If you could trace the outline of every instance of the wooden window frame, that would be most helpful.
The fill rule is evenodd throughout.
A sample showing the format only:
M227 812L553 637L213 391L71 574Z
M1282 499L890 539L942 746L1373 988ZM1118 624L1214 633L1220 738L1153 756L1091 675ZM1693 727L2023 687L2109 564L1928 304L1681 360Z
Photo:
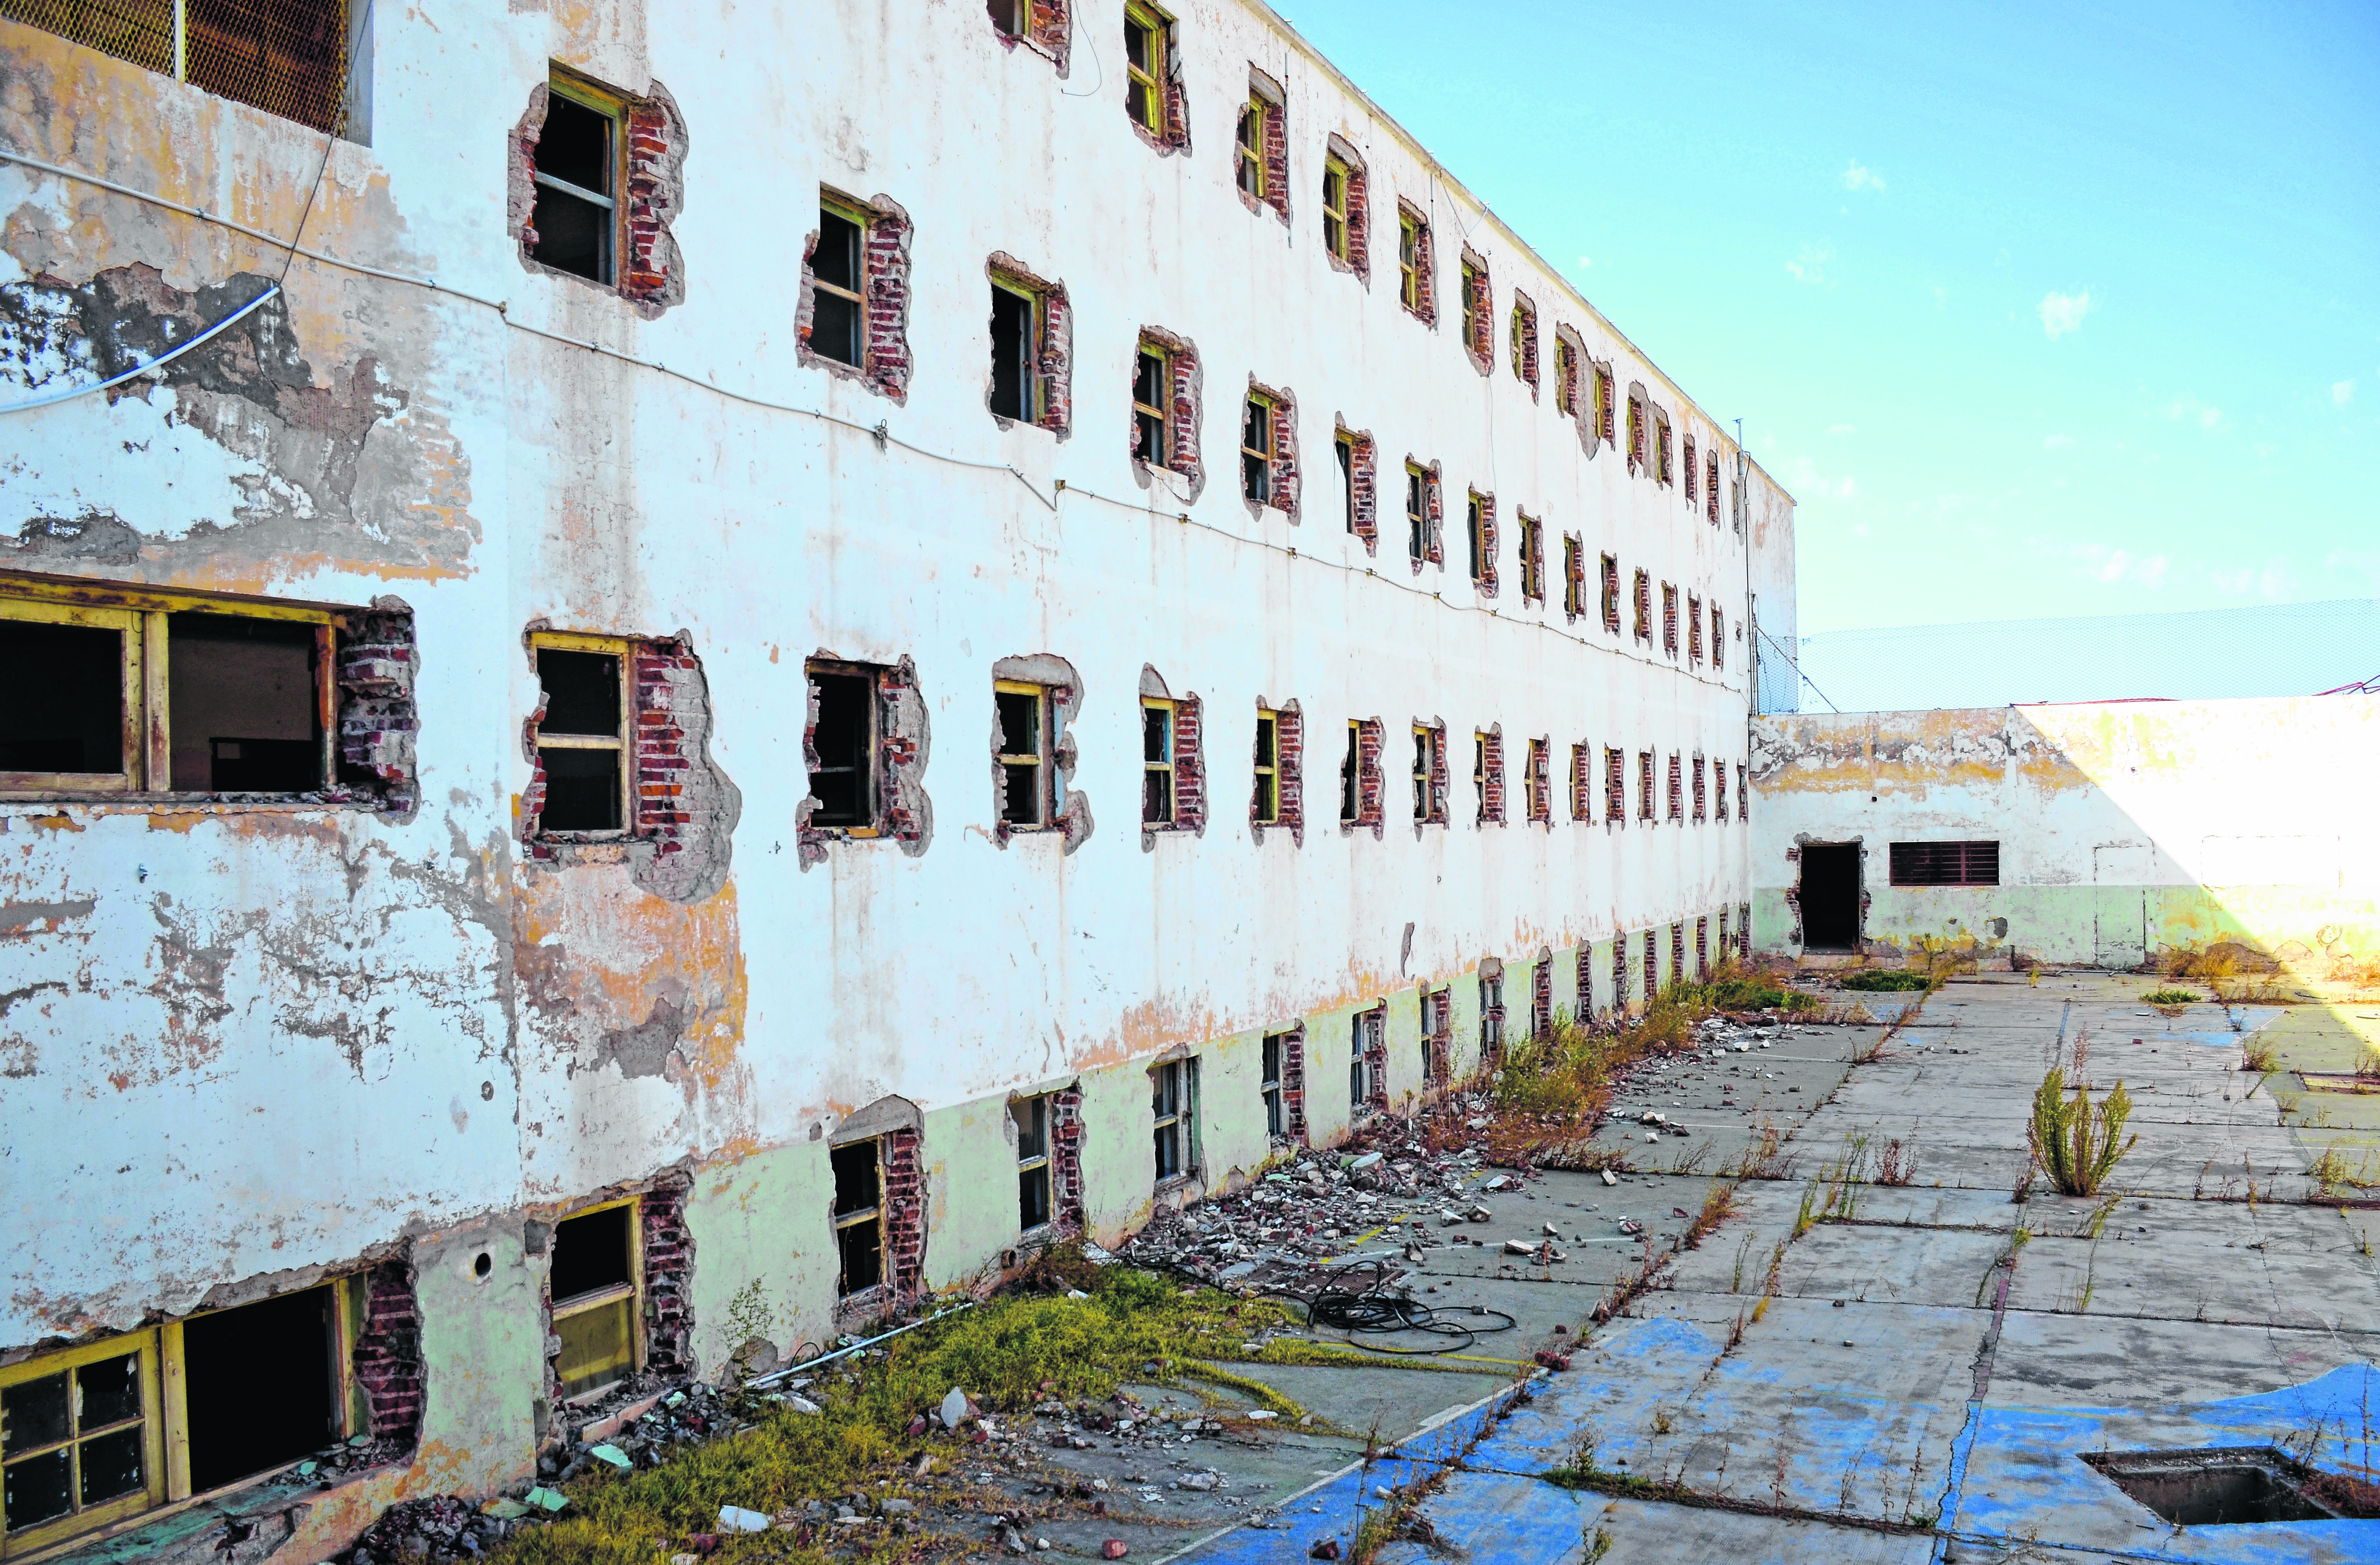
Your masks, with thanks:
M1427 563L1428 556L1429 528L1428 508L1430 476L1427 470L1409 462L1404 468L1407 480L1405 511L1409 536L1409 558L1415 564Z
M0 772L0 797L62 795L136 801L214 799L220 792L176 792L172 788L171 693L169 677L170 616L183 612L313 625L315 715L320 735L320 779L310 793L336 786L338 713L337 638L354 613L327 605L0 575L0 619L116 631L122 641L120 709L123 727L122 769L112 772Z
M1614 431L1616 391L1615 378L1608 366L1594 366L1596 433L1604 443L1615 443Z
M1037 701L1036 750L1031 754L997 752L995 759L1002 770L1001 823L1010 831L1051 830L1057 825L1057 801L1054 794L1055 762L1052 730L1055 709L1053 686L1016 681L994 680L995 724L998 728L997 697L1002 694L1032 696ZM1006 773L1011 767L1037 767L1036 819L1028 822L1008 819L1005 814L1007 791Z
M1261 507L1275 507L1277 503L1274 468L1278 442L1274 427L1275 401L1264 393L1250 391L1244 401L1239 450L1242 470L1242 492L1245 499ZM1261 448L1247 444L1247 432L1252 423L1258 426L1263 442ZM1260 479L1262 493L1250 492L1251 476Z
M1445 819L1445 802L1437 783L1437 774L1443 763L1443 730L1431 725L1415 724L1412 730L1416 745L1413 780L1415 788L1414 821L1417 824L1443 824Z
M1463 298L1463 333L1465 348L1476 358L1492 357L1492 326L1485 318L1488 314L1485 271L1468 260L1459 261L1459 274Z
M1171 18L1136 0L1126 0L1124 10L1127 42L1124 57L1128 116L1162 142L1167 137L1167 113ZM1148 70L1131 64L1129 36L1137 30L1148 36ZM1135 86L1143 89L1145 112L1133 114L1130 92Z
M589 280L607 289L619 287L620 256L625 248L626 203L621 197L626 187L628 143L625 98L563 70L551 69L548 81L549 98L560 97L603 117L611 127L606 148L606 171L613 190L609 193L592 191L552 176L531 164L531 182L595 206L610 215L603 227L604 240L598 277Z
M1179 809L1177 766L1178 753L1178 703L1171 698L1141 698L1144 761L1143 827L1172 827L1177 823ZM1150 719L1161 713L1163 721L1162 756L1152 759L1148 756ZM1148 780L1162 777L1163 812L1160 817L1149 812Z
M1190 1178L1196 1169L1196 1061L1187 1059L1164 1062L1151 1068L1152 1103L1152 1158L1153 1187L1161 1189ZM1161 1148L1170 1140L1174 1166L1167 1172Z
M1019 1178L1019 1237L1044 1232L1057 1222L1056 1191L1054 1187L1055 1166L1050 1154L1052 1122L1050 1093L1011 1099L1009 1106L1012 1121L1018 1123L1018 1153L1016 1168ZM1033 1173L1041 1174L1043 1222L1028 1226L1023 1222L1023 1178ZM1038 1155L1028 1155L1026 1151L1025 1126L1014 1119L1019 1110L1029 1109L1038 1121Z
M1400 300L1405 309L1416 316L1424 314L1422 248L1427 242L1427 224L1418 215L1400 207L1399 229Z
M621 1377L563 1398L564 1405L581 1404L602 1398L624 1381L643 1371L648 1353L644 1331L646 1295L641 1196L630 1196L595 1203L565 1212L554 1220L557 1232L562 1223L611 1209L630 1207L626 1227L628 1280L551 1302L548 1314L550 1330L557 1333L562 1320L625 1304L628 1359Z
M209 1309L129 1332L27 1358L0 1368L0 1389L133 1354L140 1355L141 1414L87 1431L74 1427L67 1438L14 1454L8 1463L131 1426L142 1427L142 1483L138 1489L28 1529L0 1535L0 1560L53 1553L70 1540L89 1545L262 1482L305 1461L301 1456L200 1492L191 1489L188 1372L183 1330L189 1321L225 1312ZM362 1274L340 1275L275 1297L289 1297L322 1287L332 1290L334 1439L346 1439L369 1431L370 1413L353 1372L353 1349L365 1316ZM79 1491L79 1454L69 1478L73 1495Z
M1322 203L1324 240L1327 252L1342 262L1350 262L1351 243L1348 212L1352 171L1344 160L1334 156L1325 156ZM1334 207L1331 200L1334 182L1337 188L1338 204Z
M1531 821L1550 822L1552 817L1549 784L1550 747L1549 739L1533 738L1528 741L1529 792L1526 815Z
M1576 375L1577 350L1558 331L1556 336L1556 379L1557 410L1562 415L1575 418L1578 414Z
M633 662L637 638L588 633L539 631L529 635L533 670L535 652L545 649L590 652L617 659L621 685L619 704L620 728L613 735L547 734L540 724L535 742L535 749L610 749L620 755L620 828L604 831L546 831L540 823L538 840L614 842L632 840L636 835L634 744L635 708Z
M1174 462L1174 449L1172 392L1174 369L1173 356L1165 346L1145 336L1139 339L1135 355L1133 394L1135 460L1171 471ZM1163 406L1155 406L1139 401L1139 365L1142 358L1155 359L1159 367L1160 390L1164 401ZM1141 420L1145 418L1155 419L1158 453L1154 461L1141 455Z
M1522 596L1524 601L1533 599L1543 604L1547 595L1544 578L1543 523L1516 506L1522 572Z
M820 193L820 208L856 225L861 237L857 270L860 285L856 290L827 282L816 275L814 265L808 280L814 292L821 292L851 301L858 315L859 363L844 367L867 372L873 345L867 295L868 235L876 215L869 207L822 187ZM828 354L819 354L820 358L838 364L844 362Z
M1269 195L1265 152L1266 119L1274 109L1262 96L1252 91L1243 104L1235 131L1235 183L1240 191L1259 203L1267 201Z
M1279 711L1259 707L1257 711L1253 767L1254 781L1251 806L1252 822L1262 827L1280 824ZM1269 797L1269 811L1264 805Z
M1582 539L1565 537L1564 543L1565 614L1570 620L1584 617L1586 612L1585 606L1584 546Z
M830 1195L830 1213L837 1262L836 1298L839 1306L881 1295L890 1278L885 1223L887 1214L885 1194L884 1135L878 1134L842 1146L867 1145L871 1148L875 1168L876 1205L846 1213L832 1211L832 1198ZM843 1264L841 1234L846 1230L872 1222L876 1225L877 1280L864 1288L849 1290L844 1287L848 1278ZM641 1263L638 1274L641 1282Z
M1026 306L1027 331L1020 367L1022 412L1014 421L1038 426L1046 416L1049 403L1046 375L1043 370L1043 357L1047 337L1049 291L1004 272L992 272L990 278L991 289L1021 298Z

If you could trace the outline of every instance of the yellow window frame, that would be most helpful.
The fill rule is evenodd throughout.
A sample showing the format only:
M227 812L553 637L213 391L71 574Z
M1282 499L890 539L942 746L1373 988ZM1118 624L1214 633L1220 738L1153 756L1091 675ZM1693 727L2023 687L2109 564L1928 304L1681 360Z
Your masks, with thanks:
M1145 337L1138 342L1135 357L1133 406L1135 416L1146 415L1155 419L1158 427L1158 466L1170 466L1173 456L1173 431L1171 413L1173 357L1162 345ZM1153 359L1158 363L1160 394L1164 399L1164 406L1140 402L1138 395L1138 360L1144 358ZM1138 430L1135 422L1135 449L1138 447Z
M591 1204L565 1213L556 1221L557 1233L561 1223L619 1207L630 1208L626 1230L628 1280L552 1302L550 1313L552 1332L565 1341L564 1355L570 1352L563 1323L602 1311L618 1311L625 1304L622 1348L609 1358L579 1362L575 1377L562 1356L556 1356L557 1379L565 1387L592 1374L618 1367L624 1374L577 1394L565 1394L565 1403L598 1397L642 1369L646 1355L643 1327L646 1291L640 1196L633 1196Z
M1279 761L1279 711L1259 708L1257 716L1256 746L1254 755L1255 798L1254 820L1260 825L1276 825L1280 818Z
M1271 106L1259 95L1252 92L1244 105L1236 132L1235 171L1240 178L1240 188L1258 201L1266 200L1269 193L1264 152L1266 121Z
M608 287L619 284L620 258L625 251L627 201L625 198L628 150L627 99L555 67L549 71L549 95L566 100L604 117L611 125L606 172L610 192L594 191L533 169L532 179L601 207L609 214L601 283Z
M1416 743L1412 778L1415 787L1415 820L1418 823L1433 823L1440 818L1436 785L1436 774L1440 763L1441 731L1429 725L1415 724L1412 731Z
M1012 830L1033 830L1050 827L1054 811L1048 757L1051 743L1050 722L1052 716L1051 686L1023 682L994 680L994 694L1026 695L1037 700L1036 733L1038 750L1029 754L996 753L995 762L1003 769L1003 797L1005 768L1015 766L1036 767L1036 819L1031 822L1004 822Z
M991 287L1022 300L1026 304L1029 336L1023 369L1022 404L1024 422L1038 424L1047 412L1047 389L1041 367L1048 329L1048 292L1009 273L995 272L990 275Z
M864 321L866 302L864 295L868 235L874 220L874 211L861 202L821 186L820 195L820 207L855 224L861 236L860 273L863 289L856 290L828 283L813 275L811 282L815 288L850 301L861 309Z
M1557 400L1559 412L1573 417L1577 415L1576 353L1569 341L1558 334L1556 339L1557 356Z
M322 736L321 787L334 781L337 721L336 635L346 624L346 612L327 605L182 591L163 591L52 578L0 576L0 619L115 630L122 636L123 766L118 771L91 773L0 772L0 795L66 794L105 795L156 795L172 794L168 623L175 613L197 613L315 625L315 710Z
M1483 318L1487 302L1483 296L1480 269L1466 260L1460 264L1460 275L1463 304L1464 338L1467 347L1475 355L1485 355L1488 341L1488 325Z
M1419 218L1408 211L1400 210L1400 244L1401 299L1406 309L1418 313L1422 309L1420 280L1420 258L1423 242L1423 224Z
M633 747L628 739L635 722L633 655L637 638L589 633L542 631L530 634L531 652L545 649L591 652L613 657L617 661L621 686L619 699L620 728L611 735L548 734L540 730L536 738L537 749L609 749L620 754L620 828L607 832L571 832L571 838L590 837L600 840L625 840L634 836L636 819Z
M1546 595L1543 578L1543 528L1542 521L1515 507L1520 529L1523 598L1543 601Z
M1176 765L1178 754L1178 702L1165 698L1143 698L1140 703L1143 713L1144 772L1144 825L1174 825L1179 807ZM1162 758L1151 759L1145 755L1149 715L1162 713L1163 726ZM1149 817L1147 807L1146 778L1162 775L1164 808L1161 817Z
M1148 70L1132 64L1128 45L1124 59L1127 80L1127 108L1130 112L1130 87L1136 84L1143 89L1145 111L1135 118L1160 140L1165 133L1165 85L1169 66L1167 55L1169 19L1152 7L1128 0L1124 9L1127 35L1136 30L1145 35Z
M1334 157L1325 157L1322 202L1325 248L1331 255L1343 261L1349 259L1348 192L1351 169L1343 160Z

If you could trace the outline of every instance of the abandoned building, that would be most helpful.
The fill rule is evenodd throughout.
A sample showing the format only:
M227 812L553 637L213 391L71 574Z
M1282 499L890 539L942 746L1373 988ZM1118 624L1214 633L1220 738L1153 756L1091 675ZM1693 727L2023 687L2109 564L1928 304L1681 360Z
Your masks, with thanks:
M160 1539L253 1477L343 1438L366 1457L304 1507L255 1522L285 1561L322 1559L395 1499L516 1485L580 1400L630 1377L784 1362L1070 1232L1107 1238L1463 1074L1558 1013L1607 1014L1753 938L1755 646L1793 637L1793 503L1691 397L1264 5L790 6L698 19L639 4L152 6L0 3L1 639L16 670L0 758L0 1079L8 1210L0 1338L8 1559Z

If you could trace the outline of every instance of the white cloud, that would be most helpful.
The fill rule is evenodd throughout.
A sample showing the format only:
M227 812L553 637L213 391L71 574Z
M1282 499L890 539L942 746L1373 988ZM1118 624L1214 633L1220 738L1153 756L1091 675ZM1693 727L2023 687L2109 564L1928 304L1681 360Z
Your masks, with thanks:
M1586 256L1580 256L1577 261L1577 266L1581 269L1590 269L1594 264L1591 258Z
M2171 404L2168 410L2168 417L2176 421L2194 421L2203 429L2213 430L2222 423L2224 416L2221 409L2206 406L2191 397L2180 397Z
M1837 479L1823 476L1808 456L1795 456L1784 465L1786 486L1798 499L1848 502L1856 498L1858 491L1855 479L1846 476Z
M2350 401L2355 391L2356 383L2353 379L2336 382L2331 388L2331 399L2335 406L2344 406Z
M1855 426L1846 423L1836 423L1828 427L1827 433L1832 435L1856 434L1858 432Z
M1820 285L1826 282L1825 264L1832 260L1834 252L1828 248L1803 246L1797 260L1785 261L1785 269L1799 282L1810 285Z
M2087 542L2075 546L2070 552L2090 577L2106 586L2128 581L2155 590L2163 585L2172 566L2169 557L2161 553L2142 556L2119 547Z
M1843 187L1847 189L1856 191L1866 189L1881 191L1887 188L1884 178L1853 160L1848 166L1841 177Z
M2049 451L2059 451L2072 448L2076 443L2072 437L2062 433L2054 433L2045 438L2043 443L2044 449Z
M2046 295L2037 309L2046 336L2053 341L2064 334L2079 330L2092 304L2091 297L2087 290L2078 295L2070 296L2054 291Z

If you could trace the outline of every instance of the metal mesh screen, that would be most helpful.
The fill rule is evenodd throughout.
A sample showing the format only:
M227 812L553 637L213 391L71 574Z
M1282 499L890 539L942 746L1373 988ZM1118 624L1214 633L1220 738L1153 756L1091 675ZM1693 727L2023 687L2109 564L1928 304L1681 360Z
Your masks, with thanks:
M342 130L346 98L347 28L346 0L0 0L0 17L32 26L326 133Z

